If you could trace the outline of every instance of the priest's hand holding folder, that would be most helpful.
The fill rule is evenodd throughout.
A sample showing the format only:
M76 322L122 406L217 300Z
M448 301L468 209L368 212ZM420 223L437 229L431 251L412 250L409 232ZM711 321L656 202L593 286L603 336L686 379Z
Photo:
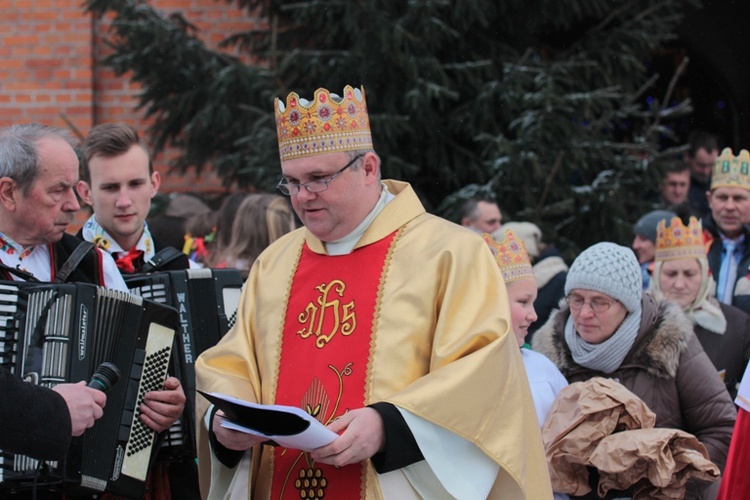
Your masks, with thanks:
M220 443L229 449L242 450L271 440L274 444L305 451L310 451L333 442L339 435L329 430L314 418L299 408L287 406L255 404L219 393L206 393L198 391L220 410L213 419L213 429ZM226 445L221 439L229 441Z
M357 463L370 458L383 448L385 440L384 424L380 414L372 408L360 408L346 413L326 427L332 432L341 433L339 437L329 444L314 451L311 456L316 461L340 467L350 464Z
M242 451L262 443L274 444L290 448L313 452L312 457L319 462L340 466L358 462L369 458L381 449L384 442L384 435L382 419L376 411L370 408L362 408L348 412L326 427L309 414L299 408L289 406L265 405L247 402L227 395L198 391L219 409L213 419L212 427L218 441L228 449Z

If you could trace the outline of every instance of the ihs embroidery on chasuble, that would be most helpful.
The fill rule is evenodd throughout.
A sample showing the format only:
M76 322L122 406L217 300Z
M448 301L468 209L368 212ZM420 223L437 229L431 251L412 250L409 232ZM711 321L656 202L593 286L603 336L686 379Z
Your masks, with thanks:
M365 406L372 341L376 332L378 312L384 282L397 234L396 232L381 240L355 250L351 254L339 256L318 255L304 246L293 280L287 305L274 403L300 407L326 426L347 412ZM273 456L273 475L272 498L361 498L366 489L367 461L338 468L314 462L309 453L276 447Z
M342 303L342 299L346 290L346 284L340 280L334 280L329 283L318 285L315 289L320 292L320 296L308 303L304 312L299 315L299 321L304 327L297 332L302 338L307 338L311 335L315 335L317 339L315 343L318 348L323 348L337 332L345 336L352 334L356 328L357 322L355 314L355 304L354 300L348 303ZM323 330L325 322L330 325L330 330L326 331ZM330 315L327 322L326 317Z

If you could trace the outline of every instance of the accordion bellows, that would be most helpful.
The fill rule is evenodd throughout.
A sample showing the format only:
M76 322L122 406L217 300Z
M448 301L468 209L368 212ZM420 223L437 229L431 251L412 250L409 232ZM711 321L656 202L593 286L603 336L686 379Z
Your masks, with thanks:
M71 494L108 492L131 498L144 496L147 473L155 450L155 433L140 421L140 406L146 393L163 387L171 357L174 338L180 321L176 310L131 294L86 284L45 284L9 281L1 281L0 286L0 363L15 375L35 384L51 388L60 383L72 383L90 379L100 364L108 362L118 367L123 376L108 392L104 415L80 437L74 439L64 460L46 463L40 470L37 461L23 456L0 452L0 498L4 489L29 489L34 481L41 489L47 485L62 486Z

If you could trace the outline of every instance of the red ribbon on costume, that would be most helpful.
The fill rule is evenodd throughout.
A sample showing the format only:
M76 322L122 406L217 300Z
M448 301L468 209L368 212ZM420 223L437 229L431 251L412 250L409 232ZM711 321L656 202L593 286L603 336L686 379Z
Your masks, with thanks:
M124 273L135 273L135 267L134 263L139 260L142 256L144 252L133 247L128 253L116 259L116 264L119 270Z

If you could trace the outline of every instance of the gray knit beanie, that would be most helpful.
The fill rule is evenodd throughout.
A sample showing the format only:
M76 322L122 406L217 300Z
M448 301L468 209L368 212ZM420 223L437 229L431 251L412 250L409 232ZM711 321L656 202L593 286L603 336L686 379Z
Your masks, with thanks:
M633 228L634 234L642 237L654 243L656 242L658 224L662 220L672 221L670 220L677 215L674 212L666 210L654 210L642 216L635 224Z
M629 248L608 242L603 242L592 246L585 250L574 260L568 272L565 284L565 292L566 296L574 289L580 289L601 292L621 302L628 311L632 312L640 308L642 295L642 276L640 267L633 251Z

